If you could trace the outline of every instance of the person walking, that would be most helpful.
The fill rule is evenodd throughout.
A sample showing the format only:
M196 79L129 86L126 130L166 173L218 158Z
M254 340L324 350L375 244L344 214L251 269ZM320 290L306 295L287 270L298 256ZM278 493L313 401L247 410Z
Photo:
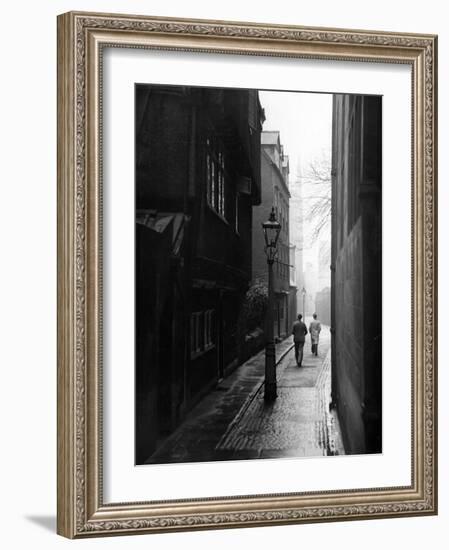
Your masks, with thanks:
M302 322L302 316L300 313L298 316L298 320L293 323L292 332L294 342L295 352L295 357L298 367L302 367L303 351L305 341L305 337L308 331L306 326L304 322Z
M321 331L321 325L317 318L317 313L313 313L313 319L309 326L309 331L311 336L312 352L315 356L318 356L319 335Z

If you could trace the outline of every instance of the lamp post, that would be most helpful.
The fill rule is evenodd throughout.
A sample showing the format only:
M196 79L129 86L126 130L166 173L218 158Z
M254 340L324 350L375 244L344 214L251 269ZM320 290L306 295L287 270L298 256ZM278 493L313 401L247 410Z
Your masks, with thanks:
M264 399L267 401L273 401L277 398L276 377L275 348L274 339L274 322L273 318L274 302L273 275L273 265L277 252L277 243L281 227L276 218L273 206L268 220L262 224L265 241L265 252L267 257L268 271L268 309L266 323L267 324L266 331L265 366L265 372Z
M305 318L306 314L305 309L305 304L306 290L303 285L302 291L303 303L303 313L304 321L305 323Z

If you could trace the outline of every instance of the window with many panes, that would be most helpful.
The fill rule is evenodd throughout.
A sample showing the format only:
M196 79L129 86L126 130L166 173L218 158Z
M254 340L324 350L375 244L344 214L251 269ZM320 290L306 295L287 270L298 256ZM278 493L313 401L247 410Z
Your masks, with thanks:
M201 312L195 312L191 314L191 355L196 355L201 351L202 341L201 323L202 319Z
M213 328L214 314L214 310L211 309L204 312L204 349L207 350L213 346Z
M214 310L212 309L202 311L191 313L191 356L195 356L210 349L214 346Z
M235 229L236 233L239 233L239 193L236 193L235 202Z
M207 200L209 205L219 214L225 218L225 159L224 150L220 141L214 138L207 138L206 143L206 171L207 193Z

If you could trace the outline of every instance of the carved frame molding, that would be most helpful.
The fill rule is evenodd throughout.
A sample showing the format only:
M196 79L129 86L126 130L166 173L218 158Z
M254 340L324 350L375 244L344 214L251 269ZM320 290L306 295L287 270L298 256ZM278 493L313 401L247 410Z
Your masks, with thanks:
M433 514L437 512L436 363L436 254L437 246L436 223L436 75L437 36L268 25L248 23L192 20L71 12L58 17L58 533L71 538L99 535L264 525ZM273 495L258 495L162 502L102 504L102 414L101 410L102 340L102 257L101 124L102 50L104 46L164 49L247 55L264 55L367 62L406 63L412 66L412 155L413 169L412 240L413 316L412 353L412 486L404 487Z

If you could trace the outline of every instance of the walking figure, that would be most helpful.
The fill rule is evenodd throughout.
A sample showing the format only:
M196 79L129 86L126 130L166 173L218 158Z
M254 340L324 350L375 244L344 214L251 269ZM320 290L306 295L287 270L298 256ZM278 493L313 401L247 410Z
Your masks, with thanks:
M305 337L308 331L306 326L304 322L302 322L302 316L300 313L298 316L298 320L293 323L292 333L294 342L295 350L295 357L298 367L302 367L303 351L305 341Z
M311 336L312 352L315 356L318 356L318 351L319 335L321 331L321 325L317 318L317 313L313 313L313 319L309 326L309 331Z

